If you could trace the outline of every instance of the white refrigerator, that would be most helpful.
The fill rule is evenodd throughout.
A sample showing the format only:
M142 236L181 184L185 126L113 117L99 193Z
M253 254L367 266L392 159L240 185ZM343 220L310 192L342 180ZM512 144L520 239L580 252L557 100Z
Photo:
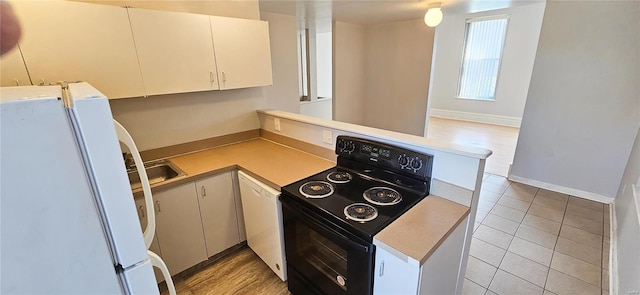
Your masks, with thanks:
M150 258L140 226L108 100L103 94L86 83L70 83L66 92L59 86L0 87L0 294L159 294L152 267L152 261L157 264L158 257Z

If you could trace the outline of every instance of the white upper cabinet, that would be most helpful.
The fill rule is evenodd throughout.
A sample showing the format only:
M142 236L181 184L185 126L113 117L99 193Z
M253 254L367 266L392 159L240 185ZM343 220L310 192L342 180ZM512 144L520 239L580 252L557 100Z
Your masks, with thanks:
M110 98L144 96L144 89L126 9L120 7L67 1L51 1L12 1L13 8L21 22L23 35L20 44L25 62L34 84L47 84L59 81L85 81L90 83Z
M272 84L272 74L268 23L264 21L231 18L187 13L130 8L79 2L54 0L44 1L13 1L11 3L21 23L23 33L20 45L24 62L20 56L20 51L16 50L2 57L2 86L16 86L16 79L22 85L45 85L63 81L87 81L110 98L118 98L264 86Z
M143 78L147 95L153 95L199 91L214 90L219 89L210 25L209 16L194 14L129 8L129 15Z
M211 17L211 27L216 58L220 89L231 89L260 86L273 85L268 22L262 21L212 16Z
M31 84L21 53L18 47L16 47L9 52L3 55L0 59L0 86L4 87L9 86L26 86Z

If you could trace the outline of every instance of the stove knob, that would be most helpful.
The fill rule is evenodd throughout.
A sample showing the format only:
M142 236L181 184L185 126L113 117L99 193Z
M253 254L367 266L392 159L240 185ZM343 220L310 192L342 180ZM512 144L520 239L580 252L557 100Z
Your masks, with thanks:
M415 171L419 170L422 166L422 162L420 158L416 157L411 162L411 168Z
M405 154L401 154L398 159L398 163L400 166L400 168L404 169L409 163L409 157Z
M344 151L346 147L346 142L344 140L340 140L338 143L339 152L340 151Z
M339 285L344 286L346 285L346 280L343 276L339 275L336 277L336 281L337 281Z
M351 153L355 151L355 143L352 141L348 141L345 148L348 153Z

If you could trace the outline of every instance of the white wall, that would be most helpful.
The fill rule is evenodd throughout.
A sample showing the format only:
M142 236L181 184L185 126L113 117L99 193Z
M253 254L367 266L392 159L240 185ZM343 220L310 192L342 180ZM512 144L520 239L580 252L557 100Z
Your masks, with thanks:
M434 63L432 91L430 95L432 115L436 116L452 117L458 115L460 119L481 121L486 120L496 120L492 123L518 126L523 112L532 71L545 6L545 2L492 11L469 14L445 14L441 24L437 26L436 42L437 50ZM486 101L462 99L456 97L464 46L466 20L470 18L505 14L510 16L495 97L496 101Z
M330 120L332 120L332 98L325 98L323 99L319 99L314 101L310 101L300 102L300 114L308 116Z
M299 102L300 98L298 82L298 63L296 19L294 16L263 12L261 12L261 18L269 22L269 27L273 81L273 85L264 88L267 100L267 107L269 108L298 113L300 110L300 106Z
M198 93L178 94L114 100L110 100L113 116L130 132L139 150L145 150L177 144L260 128L256 110L266 108L266 101L262 88L248 88L237 90L197 92Z
M365 44L366 26L362 25L340 22L336 22L333 30L334 38L334 95L333 99L334 109L334 120L344 122L361 125L364 123L365 113L364 109L366 97L365 92Z
M510 178L585 197L605 201L615 197L639 126L640 115L640 27L637 22L640 11L640 2L608 1L551 1L547 4L530 87Z
M409 20L369 26L366 35L366 87L365 116L364 125L393 131L422 136L424 132L427 102L434 36L434 29L427 27L422 19Z
M613 260L613 268L614 279L611 283L614 288L613 294L633 294L630 292L640 290L640 208L638 207L640 204L640 128L636 135L635 142L630 156L614 203L614 226L612 247L616 247L612 252L616 254ZM633 195L633 186L636 185L636 196Z
M339 22L335 22L333 31L333 120L423 136L424 131L430 71L432 56L434 30L425 26L421 18L413 20L370 26ZM306 110L316 106L310 105L300 105L300 114L315 115ZM318 56L318 75L322 72L321 67L330 65ZM320 96L320 87L323 83L318 83ZM322 38L319 33L317 41ZM326 110L321 112L327 114Z

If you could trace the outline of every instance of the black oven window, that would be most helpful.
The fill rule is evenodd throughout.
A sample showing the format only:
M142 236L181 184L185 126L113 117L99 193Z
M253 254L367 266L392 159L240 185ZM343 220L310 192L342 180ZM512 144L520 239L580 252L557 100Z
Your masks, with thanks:
M345 291L347 290L347 251L329 240L323 236L302 223L298 223L296 228L297 246L297 254L303 259L313 266L317 270L316 274L327 277L317 279L324 280L329 279Z

